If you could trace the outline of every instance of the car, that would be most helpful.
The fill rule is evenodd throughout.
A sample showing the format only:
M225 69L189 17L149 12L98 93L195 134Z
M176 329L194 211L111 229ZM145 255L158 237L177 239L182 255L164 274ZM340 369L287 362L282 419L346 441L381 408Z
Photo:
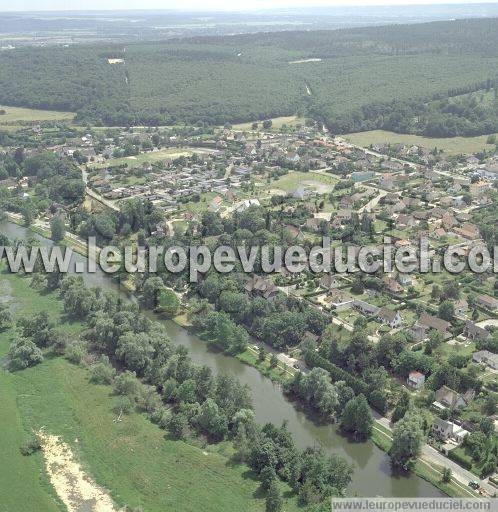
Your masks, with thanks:
M474 481L470 481L468 485L470 487L475 490L477 490L480 486L480 484L478 482Z
M295 363L293 364L293 368L298 370L300 369L299 364Z

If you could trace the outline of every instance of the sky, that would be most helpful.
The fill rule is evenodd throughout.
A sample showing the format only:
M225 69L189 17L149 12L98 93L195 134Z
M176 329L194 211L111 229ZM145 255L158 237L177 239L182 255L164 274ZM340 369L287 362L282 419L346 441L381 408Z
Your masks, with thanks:
M324 6L381 5L446 4L497 3L498 0L307 0L180 0L51 0L0 0L0 11L30 11L53 10L111 10L134 9L170 9L186 11L191 10L245 11L276 8Z

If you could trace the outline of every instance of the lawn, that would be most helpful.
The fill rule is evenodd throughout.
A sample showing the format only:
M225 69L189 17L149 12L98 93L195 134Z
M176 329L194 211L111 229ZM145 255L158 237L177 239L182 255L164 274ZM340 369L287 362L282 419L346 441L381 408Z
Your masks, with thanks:
M64 112L14 107L0 106L0 110L5 110L6 114L0 115L0 125L16 123L21 123L43 121L73 121L75 114L68 112Z
M47 433L59 435L71 448L87 473L100 485L106 488L119 505L140 506L148 512L182 511L212 511L231 510L259 511L264 509L264 500L258 492L258 482L254 480L247 466L233 464L224 453L230 454L233 448L227 443L199 448L183 442L167 440L165 433L141 414L133 413L117 422L113 411L114 399L110 387L90 384L88 369L70 363L62 357L46 357L43 364L14 374L0 371L2 398L0 405L0 512L54 512L61 510L44 473L41 454L28 457L20 456L19 447L31 431L43 427ZM60 319L61 304L53 294L40 294L29 288L30 279L1 273L0 284L3 296L7 295L17 316L48 309L54 319ZM0 334L0 354L4 355L14 331L8 330ZM72 333L80 331L82 326L62 321L60 327ZM286 511L298 509L294 499L286 502Z
M262 127L262 122L258 120L258 129L264 131L277 131L281 129L283 125L290 127L294 127L298 125L303 125L304 127L305 120L296 116L288 116L286 117L278 117L272 119L272 126L271 130L264 130ZM248 131L252 130L252 126L253 122L248 122L246 123L241 123L233 125L233 130L244 131Z
M140 166L145 163L151 163L166 159L175 159L183 156L187 157L191 156L195 153L206 153L207 149L189 148L167 148L156 151L152 151L141 153L138 155L119 158L111 158L102 163L92 164L92 168L99 168L123 165L123 164L127 164L129 168Z
M496 146L487 144L486 143L488 135L473 137L435 138L430 138L416 135L404 134L399 134L392 132L380 130L373 130L371 131L361 132L344 135L347 140L355 144L366 147L372 144L379 143L388 143L395 144L400 143L408 145L413 145L422 146L432 150L435 147L444 151L444 154L451 155L466 153L474 153L484 150L493 150Z
M291 171L286 174L271 182L269 185L265 183L264 188L267 190L273 190L277 189L288 193L292 192L301 187L303 188L319 194L325 194L331 192L338 179L330 175L310 172L305 172Z

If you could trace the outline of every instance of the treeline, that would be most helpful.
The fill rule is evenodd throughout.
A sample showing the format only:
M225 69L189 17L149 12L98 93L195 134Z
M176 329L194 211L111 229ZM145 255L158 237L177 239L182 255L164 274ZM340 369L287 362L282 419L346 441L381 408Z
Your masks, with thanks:
M437 94L435 99L428 101L421 99L410 101L395 101L387 103L365 105L355 111L325 117L317 110L315 115L320 116L333 133L342 133L364 131L377 129L435 137L474 136L498 132L498 86L496 80L489 79L484 83L448 91L447 96ZM486 95L492 95L492 101L483 101Z
M5 104L75 111L80 122L107 125L202 123L214 125L244 121L262 120L277 116L307 113L325 121L336 132L375 128L406 129L405 103L413 110L412 100L430 102L436 96L443 98L496 77L492 70L498 63L497 20L464 21L327 31L240 35L232 37L197 38L181 41L129 44L124 55L121 47L105 44L57 48L27 48L0 53L0 102ZM429 116L409 133L456 133L482 132L491 128L483 122L474 127L475 119L463 111L459 116L435 109L439 121ZM109 57L122 57L125 62L111 65L107 62ZM294 61L319 58L320 62L289 64ZM393 108L392 102L402 102L403 108Z
M70 318L84 323L86 329L80 338L71 338L61 331L45 312L18 321L16 334L7 357L9 367L14 371L40 363L46 351L64 355L73 362L89 364L91 379L95 383L112 385L116 398L116 414L123 417L135 408L145 413L174 439L187 440L195 436L202 436L209 442L232 441L235 448L235 460L249 465L258 477L267 499L267 510L281 510L282 498L277 483L279 479L289 484L303 505L320 503L331 496L341 495L351 481L352 467L341 458L334 455L329 456L319 446L299 451L284 423L280 428L270 423L261 427L255 421L249 389L232 376L214 375L209 367L192 364L185 348L171 343L162 325L150 320L140 313L137 303L125 301L115 294L106 292L98 288L87 288L80 277L63 277L56 273L47 275L35 274L37 286L59 291L65 314Z

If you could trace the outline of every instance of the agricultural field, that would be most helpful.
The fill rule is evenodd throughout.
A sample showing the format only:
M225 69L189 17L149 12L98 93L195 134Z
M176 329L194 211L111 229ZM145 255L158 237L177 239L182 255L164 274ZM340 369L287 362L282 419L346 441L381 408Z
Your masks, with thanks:
M378 143L383 143L413 145L421 146L430 149L436 148L443 151L444 155L473 154L483 150L494 150L495 144L487 144L488 135L471 137L432 138L408 134L402 134L381 130L372 130L368 131L348 134L344 135L345 139L354 144L365 147Z
M85 472L110 494L117 504L139 507L152 512L178 509L179 503L184 511L204 510L208 511L233 510L260 511L264 509L264 500L257 492L259 484L251 475L247 467L230 463L231 445L227 443L203 447L196 447L183 442L166 439L165 433L140 414L132 413L117 421L114 410L115 400L110 387L90 383L88 369L72 364L62 357L48 357L38 366L14 373L0 371L0 385L3 391L0 406L0 436L3 442L0 451L0 510L24 512L56 512L64 509L58 500L45 474L41 452L25 458L18 449L32 432L43 428L45 433L59 436L71 449ZM37 294L29 285L31 279L0 273L0 289L16 315L32 314L46 309L67 333L77 334L82 328L79 323L68 323L61 318L61 304L53 294ZM10 329L0 332L0 357L5 355L14 331ZM297 510L295 502L287 501L286 510Z
M264 131L277 131L281 130L285 126L290 127L303 126L305 122L305 119L298 116L284 116L271 119L272 123L271 129ZM258 122L258 129L262 129L261 121L257 120L256 121L243 123L234 124L232 129L239 131L252 131L253 122Z
M0 115L0 126L15 123L28 123L46 121L69 121L73 120L75 115L70 112L55 111L34 109L16 107L4 106L0 105L0 112L5 110L5 113Z

